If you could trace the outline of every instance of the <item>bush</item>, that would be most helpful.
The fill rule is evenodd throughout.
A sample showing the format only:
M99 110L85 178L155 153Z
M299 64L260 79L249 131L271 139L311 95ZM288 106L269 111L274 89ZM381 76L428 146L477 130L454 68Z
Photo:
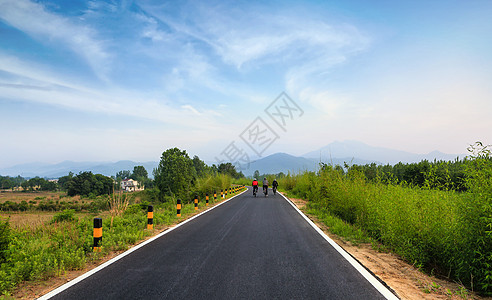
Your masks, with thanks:
M9 222L8 220L2 221L0 219L0 264L6 261L7 257L7 252L10 242L10 227Z
M357 168L350 168L346 174L328 166L323 167L318 174L310 172L282 178L280 184L295 196L309 200L308 207L323 219L329 220L333 216L362 230L416 266L431 272L436 272L462 282L468 286L485 294L492 294L492 159L488 157L478 157L468 161L465 179L467 192L459 192L454 189L446 187L447 183L441 181L442 175L425 174L425 179L429 184L423 187L380 180L376 177L371 180L367 179L366 170Z
M67 209L54 215L53 219L52 219L51 223L55 223L67 221L71 222L76 220L75 214L75 210L71 209Z

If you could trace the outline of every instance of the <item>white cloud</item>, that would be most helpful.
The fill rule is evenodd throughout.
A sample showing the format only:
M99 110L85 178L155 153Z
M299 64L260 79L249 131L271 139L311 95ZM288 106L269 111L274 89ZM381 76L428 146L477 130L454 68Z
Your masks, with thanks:
M104 42L96 38L96 32L92 28L75 23L69 19L63 17L48 11L40 4L26 0L4 0L0 2L0 19L21 31L42 42L50 42L54 41L62 45L66 45L75 53L86 60L96 74L102 78L105 78L108 71L108 62L111 58L110 54L105 50Z

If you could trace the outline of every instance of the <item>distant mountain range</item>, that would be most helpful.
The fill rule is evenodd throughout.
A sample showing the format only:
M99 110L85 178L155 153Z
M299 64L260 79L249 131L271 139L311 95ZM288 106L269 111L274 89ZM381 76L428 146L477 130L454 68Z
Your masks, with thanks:
M241 170L245 175L250 176L257 170L262 174L275 174L285 172L316 171L320 162L336 165L343 165L346 161L349 165L374 163L381 164L395 164L399 162L408 163L421 161L425 159L430 161L437 160L453 160L458 157L463 158L465 154L446 154L438 151L434 151L427 154L420 154L379 147L375 147L356 141L336 141L326 146L298 157L283 153L278 153L250 162L249 168ZM0 170L0 175L7 176L20 176L28 178L38 176L48 178L56 178L67 175L70 171L76 174L82 171L91 171L96 174L102 174L108 176L113 176L118 172L124 170L133 170L134 166L140 165L144 166L151 177L153 169L158 166L158 162L135 162L126 160L115 162L80 162L66 161L56 164L30 163L18 165Z
M134 166L144 166L151 178L153 169L158 166L158 162L135 162L127 160L123 161L113 162L81 162L65 161L57 164L29 163L17 165L8 168L0 169L0 175L7 176L15 176L19 175L26 178L36 177L36 176L48 178L58 178L67 175L71 172L75 174L85 171L91 171L95 174L102 174L108 176L114 176L118 171L127 170L133 171Z

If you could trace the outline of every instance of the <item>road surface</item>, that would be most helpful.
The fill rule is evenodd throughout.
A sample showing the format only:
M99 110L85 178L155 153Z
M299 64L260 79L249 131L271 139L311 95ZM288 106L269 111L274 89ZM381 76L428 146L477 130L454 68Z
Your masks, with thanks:
M160 237L55 295L50 299L326 299L386 299L383 295L328 243L296 210L292 205L279 194L253 197L251 187L248 191Z

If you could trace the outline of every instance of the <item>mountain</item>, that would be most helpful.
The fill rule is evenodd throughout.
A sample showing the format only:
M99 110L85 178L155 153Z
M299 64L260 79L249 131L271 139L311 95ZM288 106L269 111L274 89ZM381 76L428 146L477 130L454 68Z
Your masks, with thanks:
M134 166L143 165L151 178L153 169L157 167L158 162L134 162L128 160L113 162L80 162L66 161L56 164L32 163L16 165L8 168L0 169L0 175L7 176L17 176L19 175L26 178L36 177L36 176L48 178L58 178L67 175L71 172L75 174L85 171L91 171L95 174L102 174L108 176L114 176L118 171L127 170L133 171Z
M439 160L453 160L457 157L464 157L464 154L446 154L438 151L434 151L427 154L417 154L409 152L380 147L371 146L358 141L345 140L347 141L336 141L315 151L304 154L303 157L310 158L316 158L324 162L330 162L330 160L342 157L349 158L354 158L354 160L359 160L385 164L396 164L400 162L406 163L419 162L425 159L430 161ZM359 164L361 163L353 162Z
M281 172L286 173L290 171L296 173L307 170L312 171L317 169L318 164L315 160L309 159L302 157L298 157L294 156L284 153L276 153L271 155L251 162L248 169L240 170L247 176L253 175L255 170L259 170L260 174L276 174Z
M457 156L462 158L466 155L446 154L438 151L434 151L427 154L417 154L409 152L367 145L361 142L350 141L337 141L319 149L308 153L300 157L294 156L284 153L277 153L250 162L249 168L238 170L247 176L252 176L256 169L262 174L276 174L281 172L286 173L297 173L301 171L314 171L318 169L320 162L336 165L344 165L344 163L361 165L370 163L385 164L395 164L399 162L408 163L421 161L425 159L430 161L439 160L454 160ZM0 169L0 175L7 176L21 176L27 178L38 176L49 178L56 178L67 175L70 171L76 174L82 171L91 171L96 174L102 174L108 176L113 176L118 172L124 170L133 170L134 166L143 165L151 178L153 169L158 166L158 162L135 162L126 160L115 162L80 162L66 161L56 164L34 163L18 165L8 168Z

